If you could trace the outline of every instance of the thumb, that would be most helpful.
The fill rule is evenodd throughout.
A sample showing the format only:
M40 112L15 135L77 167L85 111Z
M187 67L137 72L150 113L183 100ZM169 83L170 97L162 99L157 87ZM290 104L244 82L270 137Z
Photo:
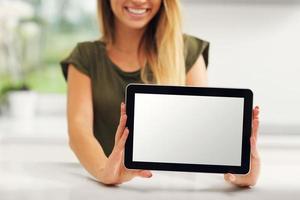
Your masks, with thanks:
M237 179L237 178L234 174L228 173L224 175L224 179L228 182L234 184L235 184L235 183Z

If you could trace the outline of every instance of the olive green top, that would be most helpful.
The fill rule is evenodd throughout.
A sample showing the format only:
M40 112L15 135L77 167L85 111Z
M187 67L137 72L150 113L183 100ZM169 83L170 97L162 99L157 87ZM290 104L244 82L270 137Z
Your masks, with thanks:
M61 65L64 77L67 79L68 64L72 64L81 72L89 77L90 77L92 86L92 93L94 117L93 131L96 138L101 145L106 155L109 156L114 145L114 139L120 116L120 105L122 101L124 101L125 88L128 83L142 83L140 76L140 70L132 72L126 72L121 69L112 62L106 53L105 43L98 41L78 43L69 56L60 63ZM203 55L206 65L208 65L208 61L209 43L205 41L195 37L187 35L184 36L186 73L191 68L201 54Z

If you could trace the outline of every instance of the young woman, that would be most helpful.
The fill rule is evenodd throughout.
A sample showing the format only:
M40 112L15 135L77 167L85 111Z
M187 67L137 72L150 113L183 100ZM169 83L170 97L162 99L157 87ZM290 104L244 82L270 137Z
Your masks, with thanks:
M68 82L68 122L70 147L86 170L99 181L105 184L119 184L128 181L137 176L148 178L152 176L151 172L146 170L129 170L124 167L123 160L124 145L130 131L125 126L127 117L125 112L124 97L124 90L127 84L133 82L146 83L203 86L207 86L207 74L208 54L209 46L207 42L195 37L183 34L181 28L181 20L178 0L98 0L98 7L99 19L101 27L102 37L99 41L79 43L69 57L61 62L64 75ZM257 106L253 111L253 131L251 139L251 170L249 174L244 176L229 174L224 175L225 180L239 186L251 186L255 184L259 175L260 162L256 147L259 110Z

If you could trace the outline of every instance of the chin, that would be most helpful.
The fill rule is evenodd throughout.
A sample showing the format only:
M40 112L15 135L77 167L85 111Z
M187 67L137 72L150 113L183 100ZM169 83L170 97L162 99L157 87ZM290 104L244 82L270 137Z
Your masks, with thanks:
M142 29L146 27L148 23L149 22L142 22L136 23L138 22L134 22L132 23L126 23L126 26L133 29Z

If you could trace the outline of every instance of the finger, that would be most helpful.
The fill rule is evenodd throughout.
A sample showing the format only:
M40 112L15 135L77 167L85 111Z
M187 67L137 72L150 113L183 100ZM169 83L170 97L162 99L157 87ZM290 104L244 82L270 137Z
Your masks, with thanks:
M124 130L122 135L120 139L117 144L117 150L119 151L123 151L125 147L125 145L129 132L128 128L124 128L126 129Z
M259 124L259 120L258 119L254 119L252 122L252 131L251 136L255 138L257 141L258 134Z
M233 174L229 173L228 173L224 175L224 179L228 182L235 185L240 185L241 184L238 180L237 176Z
M121 103L120 116L123 116L121 115L126 114L126 106L124 102Z
M121 103L120 114L120 120L117 130L115 138L115 144L117 144L121 136L122 132L123 132L126 125L127 118L126 111L126 107L124 103L124 102Z
M136 177L137 176L144 178L151 178L153 175L151 171L147 170L134 170L133 173Z
M239 176L229 173L228 173L224 175L224 179L228 182L234 185L241 187L249 186L254 185L254 184L250 182L249 178L246 176Z
M246 175L248 178L248 183L249 181L251 185L254 185L256 182L259 176L260 172L260 160L259 153L257 147L257 143L255 139L253 137L251 140L251 151L250 168L251 169L250 172Z
M127 119L127 115L123 115L120 117L120 121L118 126L117 129L115 137L115 144L117 144L121 137L124 130L126 126Z
M230 184L233 180L234 182L234 178L231 173L228 173L224 174L224 177L225 181L229 182Z
M258 118L259 114L259 106L255 106L255 109L254 107L253 112L252 119L254 119Z
M258 159L258 158L259 154L258 156L257 142L256 138L252 137L250 138L251 152L251 156L257 159Z
M259 107L257 106L253 109L252 124L252 131L251 136L253 136L257 139L258 132L259 122L259 116L258 118L259 112Z

